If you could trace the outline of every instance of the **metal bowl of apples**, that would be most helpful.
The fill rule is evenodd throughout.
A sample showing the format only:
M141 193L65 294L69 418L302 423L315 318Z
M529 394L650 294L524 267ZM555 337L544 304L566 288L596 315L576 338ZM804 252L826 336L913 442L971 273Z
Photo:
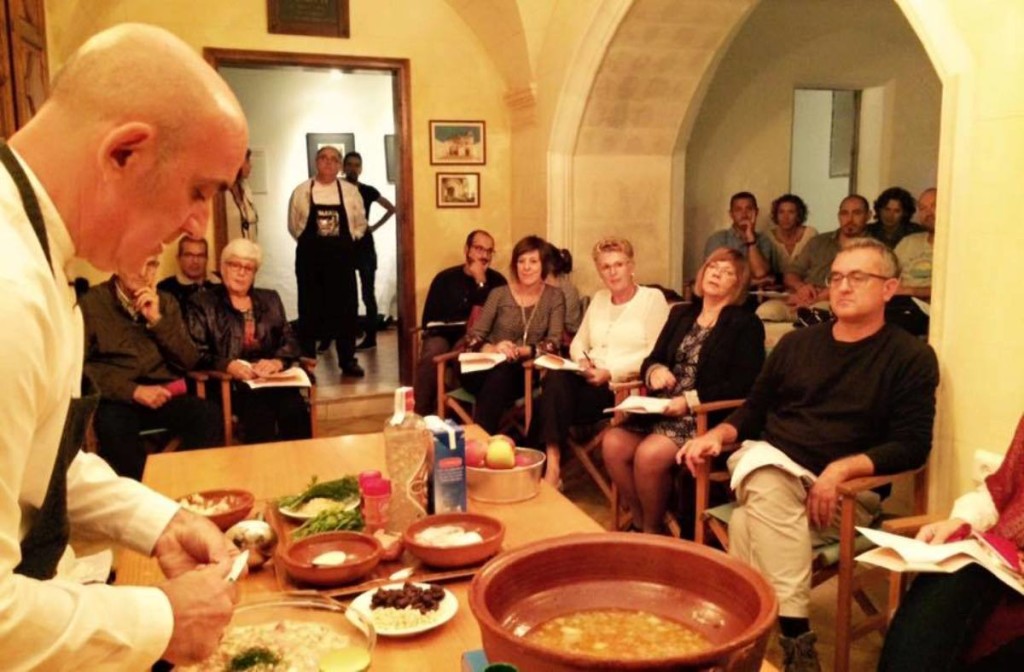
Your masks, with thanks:
M466 475L468 497L478 501L492 503L513 503L531 499L539 493L546 456L543 452L528 448L516 447L511 439L502 435L497 435L486 441L472 440L466 442Z

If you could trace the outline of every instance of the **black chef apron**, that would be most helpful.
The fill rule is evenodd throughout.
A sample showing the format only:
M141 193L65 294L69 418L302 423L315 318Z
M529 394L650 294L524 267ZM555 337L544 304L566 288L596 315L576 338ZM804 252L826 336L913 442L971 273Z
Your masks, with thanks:
M356 331L355 319L358 309L355 273L354 244L349 228L340 181L337 181L339 205L316 204L313 200L314 179L310 183L309 212L305 228L299 236L296 252L296 268L300 330L304 341L338 339L354 340Z
M14 570L18 574L41 580L49 579L55 576L58 563L67 547L70 535L70 526L67 508L67 472L71 463L84 444L87 428L99 401L99 395L89 379L83 376L81 397L71 399L57 453L44 499L27 534L20 543L22 561ZM6 143L0 142L0 160L11 176L19 192L24 210L29 219L52 273L52 265L45 226L38 201L24 171Z

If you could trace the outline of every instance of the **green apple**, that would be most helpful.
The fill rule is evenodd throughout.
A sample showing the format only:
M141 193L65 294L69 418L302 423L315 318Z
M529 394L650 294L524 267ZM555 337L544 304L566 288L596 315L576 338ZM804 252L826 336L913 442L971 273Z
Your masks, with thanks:
M515 448L506 441L497 438L491 440L488 445L485 460L487 467L493 469L512 469L515 465Z

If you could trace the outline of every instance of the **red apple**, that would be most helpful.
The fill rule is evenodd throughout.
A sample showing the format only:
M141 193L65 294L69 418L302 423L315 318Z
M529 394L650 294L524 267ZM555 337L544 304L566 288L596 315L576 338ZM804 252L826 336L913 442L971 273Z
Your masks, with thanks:
M470 467L479 468L484 468L487 450L487 445L480 441L473 439L466 441L466 465Z
M534 462L534 460L530 454L526 453L517 453L515 457L515 466L520 467L531 466Z

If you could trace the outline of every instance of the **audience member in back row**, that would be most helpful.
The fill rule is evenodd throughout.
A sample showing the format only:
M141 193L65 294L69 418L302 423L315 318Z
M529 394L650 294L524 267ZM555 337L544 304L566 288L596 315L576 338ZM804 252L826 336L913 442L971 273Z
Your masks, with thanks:
M207 271L208 255L208 243L205 238L191 238L183 235L179 240L177 258L178 270L175 274L160 281L157 285L158 290L169 293L175 298L183 314L189 299L195 293L205 291L221 282L219 277L215 274Z
M1019 669L1024 655L1024 598L988 570L976 564L971 564L951 574L920 574L914 581L896 613L888 630L878 669L882 672L899 672L905 670L967 670L986 671ZM975 530L995 540L1019 561L1024 550L1024 421L1022 417L1000 468L979 487L956 500L949 519L924 526L917 535L917 539L933 544L941 544Z
M787 301L773 299L762 303L757 310L757 314L761 319L769 321L792 321L796 316L797 309L807 307L828 309L829 291L827 279L832 264L837 254L849 241L864 235L870 211L867 199L860 195L854 194L842 199L838 212L839 228L833 232L820 234L812 238L787 269L784 275L784 284L791 294Z
M544 254L546 242L538 236L527 236L515 244L510 265L512 276L510 284L492 289L475 323L469 328L467 349L503 354L506 359L491 369L462 375L462 385L475 395L474 420L489 434L497 433L502 416L524 392L525 377L521 361L541 354L558 352L564 328L564 296L560 290L550 286L544 281L550 272L550 260Z
M704 250L705 260L720 247L725 247L739 251L746 259L749 267L751 280L756 282L768 280L780 268L775 256L775 248L769 236L756 230L758 211L756 196L748 192L740 192L733 195L730 199L729 215L732 221L731 227L714 232L707 239Z
M239 418L246 443L309 438L311 433L309 412L299 390L293 387L252 389L242 381L255 380L281 371L299 359L300 348L293 334L278 293L274 290L253 288L254 280L262 261L262 253L258 245L246 239L235 239L226 246L221 255L222 286L191 298L188 311L189 331L199 350L203 367L230 373L235 380L232 384L233 410Z
M890 249L894 249L905 236L919 232L923 229L911 221L916 209L913 196L905 189L898 187L891 187L882 192L874 202L874 210L876 221L869 224L866 230L866 234L885 243Z
M609 382L620 382L637 376L643 360L651 350L668 314L668 306L660 290L637 285L634 276L635 264L633 247L629 241L621 238L604 238L595 244L592 255L605 289L597 291L570 346L570 357L584 369L583 375L566 371L547 371L539 398L535 402L536 412L531 429L534 435L534 443L545 447L547 455L545 479L554 486L559 483L561 445L571 426L598 422L604 417L603 409L614 405L614 394L608 386Z
M423 330L415 381L415 412L421 415L437 413L437 391L433 358L454 349L457 342L465 336L467 323L475 311L482 307L492 289L507 284L504 276L490 267L495 251L495 241L487 231L474 230L467 236L464 251L465 263L442 270L432 280L424 306L421 325Z
M894 249L902 267L901 286L897 294L904 294L927 300L931 298L932 272L932 265L935 229L935 208L937 192L935 188L929 188L922 192L918 199L917 206L918 220L922 231L905 236Z
M835 256L828 279L830 304L836 319L785 334L772 352L743 405L711 431L686 443L677 456L693 472L703 460L719 455L723 445L744 442L728 461L738 505L731 515L729 553L756 567L774 587L778 596L785 670L819 670L814 636L809 623L812 545L837 541L838 485L856 477L897 473L918 468L926 461L931 447L938 371L937 360L931 347L884 320L885 305L899 286L899 265L891 249L875 239L864 238L851 241ZM880 509L880 493L867 491L856 497L855 519L858 525L869 524Z
M566 339L576 333L579 328L583 315L583 306L578 289L572 281L573 259L569 249L560 249L548 242L545 249L545 255L549 257L552 270L545 281L550 285L560 289L563 293L565 301L565 331L564 335Z
M602 447L605 465L632 513L634 527L650 533L662 532L664 515L672 488L675 456L680 447L695 434L696 426L694 408L703 402L745 397L764 362L764 329L760 320L744 308L750 272L742 254L729 248L721 248L711 254L697 273L695 291L701 300L674 307L649 356L643 362L640 375L653 395L670 398L669 406L663 416L635 416L606 434ZM684 532L692 532L694 526L692 518L679 522Z
M806 225L808 214L808 209L803 199L796 195L787 193L774 200L771 207L771 219L775 226L769 232L769 237L775 248L776 259L779 266L778 270L783 271L793 262L811 239L818 233L816 229Z
M214 404L187 394L183 375L197 363L199 355L189 336L178 305L171 295L153 289L160 260L156 256L149 258L143 271L120 271L107 281L92 288L80 301L85 327L85 371L100 387L101 399L94 421L100 453L119 475L141 480L147 454L140 435L141 430L163 428L180 438L184 449L216 446L222 443L220 412Z

